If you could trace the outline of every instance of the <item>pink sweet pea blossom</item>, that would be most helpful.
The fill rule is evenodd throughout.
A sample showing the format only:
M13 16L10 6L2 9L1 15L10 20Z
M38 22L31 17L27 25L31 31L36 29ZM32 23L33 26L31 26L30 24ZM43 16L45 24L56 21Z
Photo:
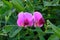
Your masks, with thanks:
M45 21L41 13L39 12L35 12L33 13L34 23L34 27L39 26L37 27L42 27Z
M32 26L33 24L33 18L31 17L33 17L31 13L25 12L20 12L18 15L17 24L19 27L23 27Z

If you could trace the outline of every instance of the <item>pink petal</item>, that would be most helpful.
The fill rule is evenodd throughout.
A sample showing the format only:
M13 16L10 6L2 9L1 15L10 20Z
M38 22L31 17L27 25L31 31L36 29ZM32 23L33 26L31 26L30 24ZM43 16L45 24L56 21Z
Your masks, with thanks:
M38 20L42 18L42 14L39 12L34 12L33 15L34 16L34 20Z
M38 27L42 27L45 21L41 13L39 12L34 12L33 15L34 20L34 24L35 28L37 25Z
M27 18L30 22L32 19L32 14L27 12L24 13L26 19Z
M17 25L20 27L24 25L23 22L23 20L17 19Z
M29 22L29 26L32 26L33 25L33 21L32 14L27 12L24 13L25 17L26 18L27 18Z
M43 17L39 20L38 24L39 22L39 27L42 27L45 22L44 18Z
M18 19L24 19L24 12L20 12L18 15Z
M32 22L33 18L32 20L32 14L27 12L22 13L24 12L22 12L18 14L18 18L17 22L18 26L22 26L22 25L26 27L27 26L32 26L33 24L33 20ZM26 19L27 19L27 20L26 21Z

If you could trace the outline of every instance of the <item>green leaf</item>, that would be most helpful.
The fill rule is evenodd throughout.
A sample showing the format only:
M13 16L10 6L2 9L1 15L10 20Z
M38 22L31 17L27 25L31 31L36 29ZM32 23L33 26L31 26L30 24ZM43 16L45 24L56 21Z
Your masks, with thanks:
M4 4L5 4L11 9L13 5L9 2L4 0L3 0Z
M41 28L37 27L36 27L35 31L37 31L39 33L44 34L44 33Z
M58 2L59 4L59 0L54 0L52 1L43 1L44 6L59 6Z
M8 25L4 26L5 27L1 30L5 33L6 33L10 32L13 28L13 26L11 25Z
M12 2L15 8L19 11L24 11L24 9L25 9L22 1L20 0L12 0Z
M36 27L35 31L36 29L37 32L40 40L45 40L43 36L44 34L44 33L41 28L37 27Z
M56 35L52 35L47 39L50 40L59 40L59 39Z
M22 28L21 27L15 30L16 31L12 31L9 33L9 37L14 37L20 32Z
M0 2L0 7L2 7L3 6L3 2L1 0Z
M44 1L43 0L44 6L52 6L52 2Z
M40 36L40 40L44 40L46 39L42 36Z
M29 0L27 0L26 3L26 8L28 11L33 13L34 12L34 8L32 2Z
M50 24L49 25L57 36L60 38L60 28L54 25L48 20L46 21Z
M5 32L7 34L8 32L9 37L13 37L17 35L21 30L23 28L20 27L19 29L18 26L14 25L8 25L4 26L4 29L2 30L4 34Z
M3 33L2 29L0 32L0 36L7 36L7 34L5 33Z
M3 17L3 13L5 15L8 11L12 9L12 4L10 2L6 1L3 0L1 4L3 6L1 7L0 8L0 13Z
M49 29L44 32L46 33L54 33L53 30L50 29L49 31Z
M43 7L42 10L43 11L47 10L49 8L47 7Z

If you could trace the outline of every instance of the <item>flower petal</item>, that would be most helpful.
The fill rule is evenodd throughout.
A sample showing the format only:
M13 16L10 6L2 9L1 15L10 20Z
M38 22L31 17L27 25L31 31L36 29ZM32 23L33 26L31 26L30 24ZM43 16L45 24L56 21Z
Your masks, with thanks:
M32 20L32 14L27 12L24 13L25 19L26 17L29 21Z
M38 27L42 27L45 21L41 13L39 12L34 12L33 15L34 20L34 24L35 28L37 25Z
M42 27L45 22L44 18L43 17L37 22L39 23L39 27Z
M17 25L20 27L24 25L24 23L23 25L24 20L17 19Z
M34 16L34 20L38 20L42 18L42 14L39 12L34 12L33 15Z
M22 13L21 11L18 15L18 18L22 18L24 15L23 11Z
M32 26L33 24L33 17L31 13L25 12L24 14L25 18L27 18L29 22L29 26Z
M18 26L23 26L21 25L26 26L32 26L33 24L32 14L27 12L22 13L24 12L22 12L18 14L18 18L17 22ZM27 21L26 22L26 20L27 20ZM27 23L28 23L28 24L27 25Z

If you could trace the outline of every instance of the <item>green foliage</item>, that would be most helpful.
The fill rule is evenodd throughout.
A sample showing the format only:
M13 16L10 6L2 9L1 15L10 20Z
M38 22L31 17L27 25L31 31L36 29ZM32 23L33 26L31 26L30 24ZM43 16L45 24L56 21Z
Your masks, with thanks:
M55 33L57 37L58 36L60 39L60 31L59 33L60 29L59 27L57 27L51 23L47 20L50 25L49 25L52 29L54 31L54 35Z
M55 35L51 35L48 40L59 40L59 38Z
M0 0L0 40L60 40L60 0ZM45 20L45 22L44 26L40 28L39 27L33 28L35 27L28 27L26 28L22 27L18 27L16 23L17 19L17 16L19 12L22 12L21 11L23 12L27 12L34 13L32 12L37 11L41 12Z

